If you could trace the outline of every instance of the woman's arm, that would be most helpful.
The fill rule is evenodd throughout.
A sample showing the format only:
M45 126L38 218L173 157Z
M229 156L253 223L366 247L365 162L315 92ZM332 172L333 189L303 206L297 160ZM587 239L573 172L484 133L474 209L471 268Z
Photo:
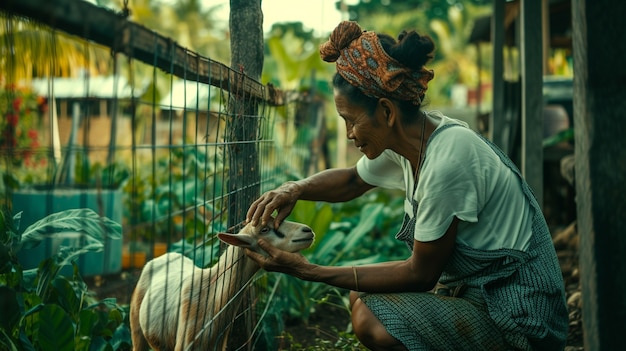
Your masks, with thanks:
M305 200L335 202L341 202L351 200L361 195L374 187L362 181L354 167L352 168L341 168L325 170L302 180L288 182L273 190L267 192L262 195L251 205L247 214L247 221L257 225L259 221L267 223L275 209L279 211L274 221L277 227L289 215L298 200Z
M289 253L275 248L265 242L259 241L259 246L270 255L266 256L247 250L247 254L266 270L286 273L304 280L326 283L337 287L366 292L378 293L422 291L431 290L436 284L454 249L458 224L456 216L447 231L441 238L431 242L415 242L412 256L404 261L396 261L352 267L346 266L322 266L310 263L302 255Z

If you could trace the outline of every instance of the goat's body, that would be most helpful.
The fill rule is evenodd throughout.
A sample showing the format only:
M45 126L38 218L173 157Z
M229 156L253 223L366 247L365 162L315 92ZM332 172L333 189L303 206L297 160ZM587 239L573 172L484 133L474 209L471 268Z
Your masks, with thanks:
M230 311L238 307L237 288L243 286L259 269L249 260L242 260L241 248L229 246L226 252L220 257L220 261L211 268L205 269L198 268L188 257L175 253L169 253L149 262L145 267L135 290L131 303L131 317L133 308L138 308L138 318L137 333L141 332L147 343L153 350L225 350ZM223 340L224 345L217 347L220 343L219 339ZM148 349L135 347L137 351ZM140 335L133 335L134 340ZM173 309L172 306L181 306Z
M182 282L193 273L195 265L187 258L177 253L168 253L147 263L144 268L131 299L130 310L130 317L134 350L141 351L148 350L148 346L155 350L175 350L176 328L174 328L178 323L178 309L171 309L173 305L180 306Z
M131 298L130 309L130 323L134 351L146 351L150 348L160 351L171 350L175 351L190 350L225 350L231 325L243 294L239 291L259 269L255 262L247 258L240 247L229 245L216 264L209 268L203 269L196 266L191 259L177 253L169 253L149 261L144 268ZM309 246L314 236L310 228L300 225L300 230L294 230L287 240L282 232L278 232L276 240L284 240L286 248L294 252ZM234 237L247 237L249 245L255 245L258 232L233 235L229 240L242 240Z

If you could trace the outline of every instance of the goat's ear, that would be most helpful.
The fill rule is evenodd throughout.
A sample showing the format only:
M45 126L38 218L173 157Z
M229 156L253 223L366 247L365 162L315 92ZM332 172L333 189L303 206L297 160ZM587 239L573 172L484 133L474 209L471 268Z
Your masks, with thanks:
M247 248L254 248L256 245L256 238L250 235L246 234L218 233L218 238L222 241L230 245Z

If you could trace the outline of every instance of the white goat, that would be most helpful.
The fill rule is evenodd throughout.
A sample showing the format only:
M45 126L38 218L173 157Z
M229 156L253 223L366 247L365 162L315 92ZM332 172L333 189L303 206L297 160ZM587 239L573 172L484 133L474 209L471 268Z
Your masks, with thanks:
M130 304L130 326L134 351L152 350L225 350L232 320L241 301L239 291L260 268L256 263L245 255L243 248L257 249L257 239L263 238L269 241L272 245L287 251L296 252L309 247L314 239L314 234L310 227L299 223L284 221L276 231L273 227L273 220L266 227L247 225L237 234L219 233L218 238L229 245L217 263L209 268L203 269L196 267L192 260L178 253L169 253L151 260L145 265L132 296Z

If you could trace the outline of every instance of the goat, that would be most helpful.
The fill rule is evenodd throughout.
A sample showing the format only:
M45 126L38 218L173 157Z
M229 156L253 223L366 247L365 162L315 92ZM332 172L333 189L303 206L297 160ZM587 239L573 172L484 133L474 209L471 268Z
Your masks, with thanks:
M309 247L313 243L314 233L311 228L303 224L285 221L275 230L271 220L267 226L253 226L249 223L236 234L219 233L218 238L229 245L212 267L203 269L196 266L191 259L177 253L168 253L153 259L146 264L140 276L130 301L130 324L133 347L134 351L155 350L207 350L212 349L225 350L232 320L241 301L239 290L260 268L254 261L245 255L243 248L258 250L257 239L264 238L274 246L290 252L298 252Z

